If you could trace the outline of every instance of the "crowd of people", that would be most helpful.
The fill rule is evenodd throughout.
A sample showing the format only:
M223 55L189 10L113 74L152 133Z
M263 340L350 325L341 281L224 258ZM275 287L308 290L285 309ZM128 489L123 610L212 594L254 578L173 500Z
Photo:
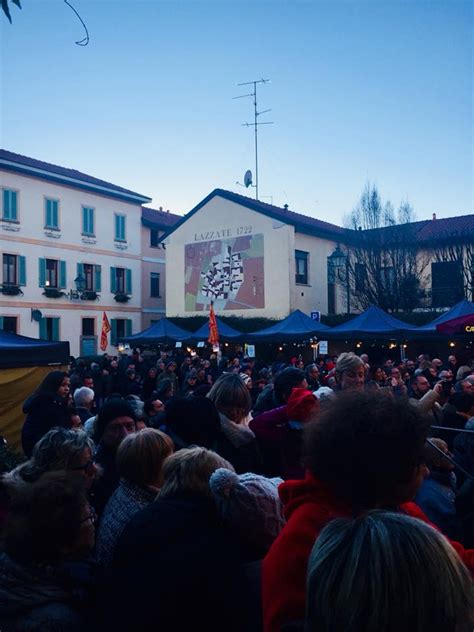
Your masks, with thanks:
M474 628L474 364L458 366L455 355L443 360L422 355L416 359L376 364L366 355L344 353L306 365L298 358L266 366L246 356L200 358L170 350L153 357L136 351L116 358L106 355L94 362L73 361L69 372L51 371L24 404L22 444L26 460L6 473L1 479L0 628L3 632L73 632L101 630L187 630L199 625L207 631L294 632L396 632L404 627L415 632L467 632Z

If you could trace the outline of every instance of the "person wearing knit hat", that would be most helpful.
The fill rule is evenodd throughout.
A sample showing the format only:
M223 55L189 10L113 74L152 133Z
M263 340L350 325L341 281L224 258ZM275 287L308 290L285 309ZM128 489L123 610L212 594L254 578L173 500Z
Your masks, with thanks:
M314 419L319 409L319 403L317 398L310 390L302 388L293 388L292 392L287 403L287 414L290 425L293 423L293 427L302 428L302 424L306 422Z
M251 473L247 473L239 475L229 469L219 468L210 476L209 485L219 512L229 529L237 536L251 558L260 559L264 556L285 524L281 502L278 495L278 485L284 481L280 478L269 478Z
M97 513L101 512L110 497L117 487L119 482L119 476L116 465L116 452L122 440L128 435L136 431L136 418L135 413L130 404L121 399L112 399L105 403L100 410L95 423L94 439L97 445L94 462L100 466L102 473L93 486L91 493L91 501Z

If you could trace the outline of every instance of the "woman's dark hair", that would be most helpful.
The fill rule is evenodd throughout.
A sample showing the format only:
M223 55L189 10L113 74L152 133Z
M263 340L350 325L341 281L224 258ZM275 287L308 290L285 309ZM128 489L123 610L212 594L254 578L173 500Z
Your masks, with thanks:
M376 373L380 370L384 372L385 374L385 370L382 366L378 365L374 365L376 366L370 366L369 371L369 380L377 381L376 380Z
M158 397L161 399L170 389L173 385L173 383L171 379L167 378L163 378L163 379L159 381L156 392L157 392Z
M337 494L356 508L374 508L378 503L397 499L402 487L412 481L416 469L424 460L423 449L430 423L428 419L406 400L393 398L383 392L376 391L372 393L341 393L322 411L317 424L308 425L305 443L304 456L306 465L316 478L329 484ZM403 497L399 502L409 500Z
M220 432L220 422L219 415L214 404L207 397L188 398L179 398L172 400L167 407L165 416L166 424L170 431L172 437L175 441L177 447L186 447L190 445L196 445L208 448L214 448Z
M38 394L48 393L51 394L56 394L63 381L65 377L69 377L67 373L62 371L52 371L48 373L42 382L39 386L36 392Z
M276 376L274 380L274 393L277 401L281 406L285 403L294 388L300 386L302 381L306 378L305 372L301 369L291 367L287 367L280 371Z
M5 551L13 559L20 562L53 563L61 560L65 549L74 544L78 537L81 527L81 515L87 500L83 482L79 476L61 471L45 473L37 482L17 486L12 488L9 512L5 528Z

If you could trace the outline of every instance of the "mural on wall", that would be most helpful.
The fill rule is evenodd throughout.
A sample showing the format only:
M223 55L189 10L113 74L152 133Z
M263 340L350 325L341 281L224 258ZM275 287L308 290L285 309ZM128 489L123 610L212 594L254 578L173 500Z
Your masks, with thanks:
M185 245L185 311L207 311L213 300L215 310L238 310L264 308L264 265L263 234L237 236L236 238L202 241Z

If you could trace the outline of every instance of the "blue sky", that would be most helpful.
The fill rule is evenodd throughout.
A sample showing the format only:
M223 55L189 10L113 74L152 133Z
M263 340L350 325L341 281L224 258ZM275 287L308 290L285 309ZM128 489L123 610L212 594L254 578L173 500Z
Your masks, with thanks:
M367 179L376 183L383 198L397 205L407 198L414 207L418 219L473 213L473 2L454 0L433 2L405 1L241 1L71 0L89 28L91 40L87 48L74 45L84 36L81 24L63 0L22 0L23 10L12 7L13 26L0 15L1 59L1 145L6 149L65 166L72 167L152 197L154 207L162 206L180 214L188 211L217 186L252 196L254 192L238 186L246 169L254 169L253 131L240 125L253 119L252 100L231 98L246 92L235 84L264 77L272 81L259 89L259 110L272 108L272 112L260 118L276 122L260 128L259 143L260 199L338 224L356 203Z

